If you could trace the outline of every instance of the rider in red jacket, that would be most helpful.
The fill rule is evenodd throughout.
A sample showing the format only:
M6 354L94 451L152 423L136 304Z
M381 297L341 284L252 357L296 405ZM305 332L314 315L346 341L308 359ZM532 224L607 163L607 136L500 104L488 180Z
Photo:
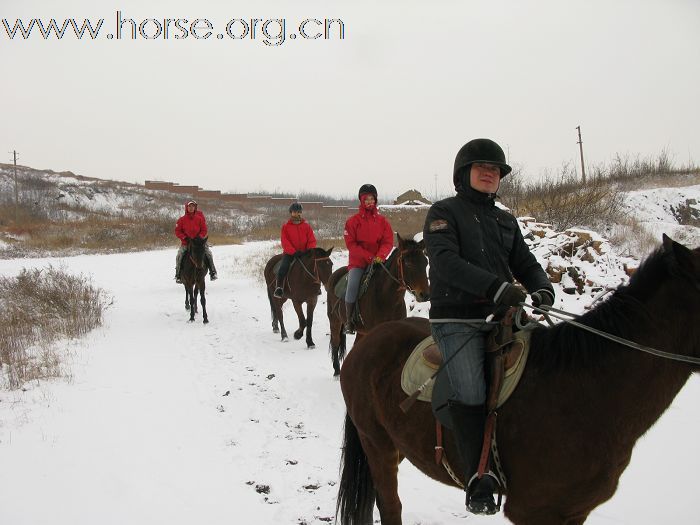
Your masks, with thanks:
M278 298L283 298L283 289L282 285L292 260L295 257L299 257L303 252L316 247L317 243L311 226L302 218L303 207L300 203L294 202L289 206L290 219L282 226L281 233L281 242L284 254L279 268L277 273L276 286L273 295Z
M207 238L208 232L205 218L202 212L197 209L198 206L195 200L189 200L185 205L185 214L178 219L175 228L175 235L182 241L176 257L176 282L181 283L180 274L181 260L187 248L187 239L196 237ZM205 244L205 252L210 273L210 278L212 281L217 279L217 273L214 265L213 256L209 247Z
M353 318L354 308L358 293L361 278L367 266L376 263L383 263L393 248L393 232L387 219L379 213L376 203L377 199L377 190L372 184L364 184L357 193L360 201L359 211L346 221L344 233L344 240L349 251L348 282L345 299L346 311L346 333L355 333Z

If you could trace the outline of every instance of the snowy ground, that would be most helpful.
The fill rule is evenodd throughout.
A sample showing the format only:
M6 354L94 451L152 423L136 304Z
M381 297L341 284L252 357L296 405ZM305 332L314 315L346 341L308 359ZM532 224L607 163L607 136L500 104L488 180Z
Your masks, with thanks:
M106 313L106 324L82 340L68 344L70 378L29 385L26 391L0 392L0 523L12 525L211 524L322 524L333 520L344 405L327 353L328 338L324 296L318 307L314 333L317 348L309 351L301 340L283 343L272 333L265 289L250 273L270 251L269 242L214 248L221 279L208 285L209 325L187 323L182 287L175 285L171 277L175 250L118 255L82 256L57 260L0 260L0 275L14 276L20 268L62 264L69 272L87 274L115 300ZM694 376L656 426L639 443L614 499L596 510L587 523L598 525L621 524L699 524L694 496L700 457L694 449L700 441L700 412L693 401L700 398L700 381ZM490 518L467 516L459 491L439 485L404 463L399 474L405 524L507 524L502 515ZM297 328L291 305L285 309L288 327ZM345 261L336 256L336 267Z

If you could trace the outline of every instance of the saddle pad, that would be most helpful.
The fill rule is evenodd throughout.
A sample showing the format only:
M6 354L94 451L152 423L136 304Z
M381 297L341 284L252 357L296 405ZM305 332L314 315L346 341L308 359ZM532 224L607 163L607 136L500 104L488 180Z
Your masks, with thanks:
M413 394L436 370L432 364L425 360L422 354L427 347L435 343L432 336L428 336L417 345L408 358L403 368L401 378L401 387L407 395ZM515 333L514 337L523 343L523 351L513 366L506 370L498 401L498 407L502 406L514 391L523 373L529 352L530 331L524 330ZM419 401L431 402L434 380L428 384L418 397Z
M335 296L341 298L345 297L346 291L347 289L348 275L347 273L341 277L335 285L334 290Z

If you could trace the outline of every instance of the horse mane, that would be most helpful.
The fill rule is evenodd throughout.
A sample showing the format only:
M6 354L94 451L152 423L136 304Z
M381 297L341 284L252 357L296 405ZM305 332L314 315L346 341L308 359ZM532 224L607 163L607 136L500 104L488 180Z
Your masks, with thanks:
M403 239L404 249L403 251L412 251L421 249L418 241L410 239ZM395 246L386 261L386 266L389 267L394 261L402 250L399 250L398 246Z
M640 327L649 326L653 321L651 314L644 303L661 285L674 275L675 257L659 248L649 256L632 276L628 284L621 286L607 299L577 319L578 322L632 341ZM615 344L600 336L571 325L562 322L552 327L539 327L533 330L529 363L543 369L559 370L564 369L573 371L594 366L602 366L610 354L610 346Z

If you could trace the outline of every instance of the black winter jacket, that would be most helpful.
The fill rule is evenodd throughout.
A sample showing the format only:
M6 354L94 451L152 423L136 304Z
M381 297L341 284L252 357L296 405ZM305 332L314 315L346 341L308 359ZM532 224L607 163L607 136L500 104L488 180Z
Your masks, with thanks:
M464 190L460 188L458 195L434 203L429 210L424 227L424 240L430 263L431 319L457 318L462 319L483 319L494 311L493 295L504 282L512 282L514 277L531 293L544 288L554 294L553 288L546 274L526 245L515 217L509 213L495 206L493 195L482 193L471 188Z

